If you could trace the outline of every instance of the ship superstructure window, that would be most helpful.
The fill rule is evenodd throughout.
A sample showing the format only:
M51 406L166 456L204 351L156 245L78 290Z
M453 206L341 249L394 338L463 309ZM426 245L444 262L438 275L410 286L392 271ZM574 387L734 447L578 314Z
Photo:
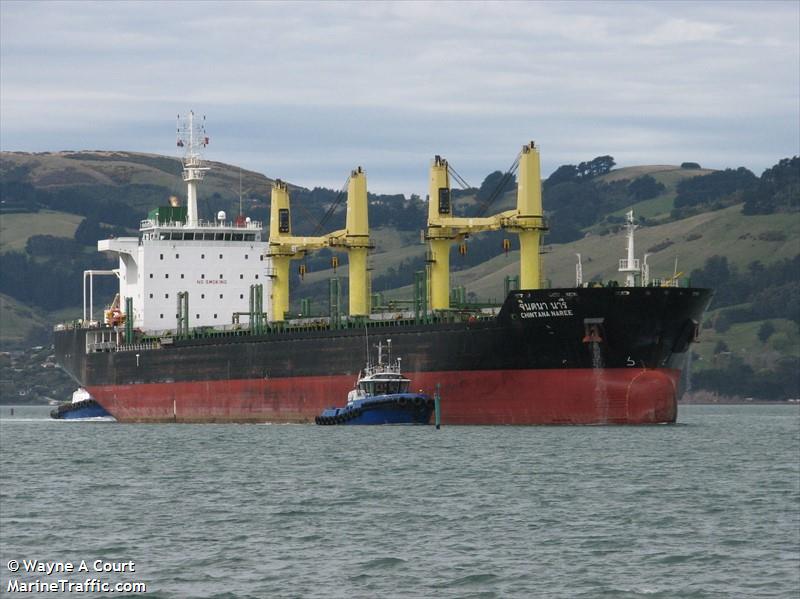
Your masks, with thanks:
M200 315L198 314L196 314L196 319L199 319L200 317Z
M240 279L243 279L243 274L240 274Z
M205 277L205 275L203 274L201 274L201 279L204 279Z
M163 260L164 259L164 255L162 254L160 254L160 260Z
M150 292L149 297L151 300L154 296L154 294L152 293L151 294Z
M181 279L184 279L184 275L185 274L181 273Z
M165 293L165 299L168 299L169 298L169 294L167 293Z
M259 275L257 274L255 274L255 279L259 279Z
M169 274L167 272L165 275L166 280L167 279L169 278Z
M240 299L243 299L244 295L242 294L240 294Z
M178 254L176 254L175 257L177 259L179 259L180 255Z
M152 278L150 279L154 278L154 274L152 273L150 273L149 276L149 278Z
M244 237L242 233L235 233L233 234L232 235L232 240L235 241L243 241Z
M214 319L217 319L217 315L216 312L213 316Z
M223 254L219 254L219 259L222 259L223 258Z
M289 233L290 231L289 208L280 208L278 216L279 218L279 233Z
M162 314L160 314L160 318L163 319L164 317L164 315Z
M194 240L195 236L195 233L191 232L186 232L188 233L184 233L184 240Z
M204 259L205 258L205 254L201 254L201 259Z
M216 233L215 236L215 240L218 241L222 241L224 238L224 234L222 233Z
M223 299L223 294L220 294L220 299Z
M244 257L246 260L250 257L249 256L248 254L245 254Z

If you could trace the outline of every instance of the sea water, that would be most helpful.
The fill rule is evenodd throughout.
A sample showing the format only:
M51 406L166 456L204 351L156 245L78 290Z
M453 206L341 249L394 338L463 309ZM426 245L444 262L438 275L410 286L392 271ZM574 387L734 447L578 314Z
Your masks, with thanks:
M12 585L78 581L88 593L33 593L26 596L110 596L96 592L99 584L145 583L147 592L117 593L111 596L182 597L652 597L699 598L800 596L800 407L790 406L681 406L678 425L577 427L324 427L309 425L135 425L49 420L46 409L0 407L0 594L16 597ZM26 559L87 568L69 573L24 572L34 566Z

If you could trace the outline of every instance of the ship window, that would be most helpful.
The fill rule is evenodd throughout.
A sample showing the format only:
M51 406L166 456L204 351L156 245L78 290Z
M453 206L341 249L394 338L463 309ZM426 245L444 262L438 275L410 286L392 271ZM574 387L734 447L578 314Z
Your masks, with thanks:
M162 314L160 314L160 318L163 319L164 317L164 315Z
M154 277L153 273L150 273L149 278L152 278L150 279L154 278Z
M225 241L230 241L231 239L231 233L225 233L224 238Z
M165 293L165 298L167 299L169 298L169 294L167 293Z
M182 272L181 277L181 279L184 279L184 275Z
M240 299L243 299L244 296L242 295L244 294L240 294Z
M186 232L188 233L184 233L184 240L194 240L195 234L192 232Z
M234 233L232 237L233 241L243 241L243 234L241 233Z
M260 256L260 261L263 261L263 255Z
M220 280L224 279L223 278L223 274L220 274L219 277Z
M205 258L205 254L201 254L201 259L204 259Z
M249 256L248 254L245 254L244 257L246 260L250 257Z
M243 274L240 274L240 279L243 279Z
M222 233L216 233L215 236L215 240L220 241L224 239L224 234Z
M166 280L167 279L169 278L169 274L167 272L165 275Z
M205 275L203 274L201 274L201 279L204 279L205 277Z
M217 315L216 312L213 316L214 319L217 319Z
M196 314L196 319L198 319L199 321L200 315L198 314Z
M255 276L255 279L259 279L259 275L257 273Z
M246 233L244 237L245 241L254 241L255 239L255 234L253 233Z
M204 299L205 297L205 295L203 294L201 294L201 299Z
M164 255L162 254L160 254L160 260L163 260L164 259Z
M279 208L279 233L290 233L290 217L288 208Z
M223 294L220 294L220 299L223 299Z
M162 240L169 240L170 238L170 237L169 233L160 233L159 235L159 239Z
M172 240L183 240L183 233L181 232L173 232L172 235Z
M223 258L223 254L219 254L219 259L222 259Z
M439 188L439 206L438 208L439 214L450 214L450 189L445 187L446 188Z
M150 300L151 299L154 297L153 293L150 293L149 296Z
M179 259L179 254L176 254L175 257L177 259Z

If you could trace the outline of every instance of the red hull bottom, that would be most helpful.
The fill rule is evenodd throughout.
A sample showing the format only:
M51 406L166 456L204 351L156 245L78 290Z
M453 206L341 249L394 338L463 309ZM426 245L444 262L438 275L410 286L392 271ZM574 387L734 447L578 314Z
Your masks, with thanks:
M413 391L421 390L433 396L437 383L441 385L441 423L446 424L483 425L590 424L649 424L674 422L677 414L677 385L680 371L675 369L626 369L507 370L409 373ZM284 422L309 423L326 407L343 405L355 381L352 376L206 381L87 387L92 396L118 420L124 422Z

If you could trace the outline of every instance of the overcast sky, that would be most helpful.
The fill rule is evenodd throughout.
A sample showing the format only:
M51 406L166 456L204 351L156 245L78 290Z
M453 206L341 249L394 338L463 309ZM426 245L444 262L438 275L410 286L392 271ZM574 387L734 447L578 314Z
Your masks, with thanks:
M175 155L175 116L191 108L206 115L211 139L206 158L238 165L308 187L322 185L339 189L354 166L365 167L371 191L390 193L426 193L429 159L439 153L476 187L490 170L506 170L526 140L539 142L545 176L558 166L610 153L620 166L694 161L715 168L745 166L758 174L782 158L800 153L800 2L564 2L484 3L370 2L348 3L78 2L22 2L2 0L0 19L0 147L4 150L41 151L96 149L132 150Z

